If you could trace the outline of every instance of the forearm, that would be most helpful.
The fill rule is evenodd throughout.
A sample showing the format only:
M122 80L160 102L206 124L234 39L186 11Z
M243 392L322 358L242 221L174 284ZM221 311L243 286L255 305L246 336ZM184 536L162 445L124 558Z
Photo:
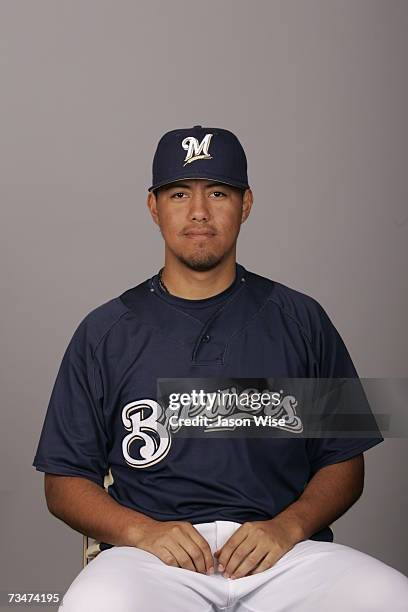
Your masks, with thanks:
M121 546L136 546L139 532L154 520L141 513L121 505L117 502L101 487L89 480L81 477L75 477L55 476L46 486L46 495L48 508L53 515L60 519L72 528L99 541Z
M305 540L318 531L331 524L347 511L359 498L363 490L364 474L364 467L363 456L360 455L349 460L324 467L316 473L306 486L301 496L293 503L271 520L277 522L289 533L294 544L300 541Z

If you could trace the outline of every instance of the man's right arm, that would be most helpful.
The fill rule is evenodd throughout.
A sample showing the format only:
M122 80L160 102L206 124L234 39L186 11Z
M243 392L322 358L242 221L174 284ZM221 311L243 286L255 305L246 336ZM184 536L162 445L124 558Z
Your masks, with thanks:
M120 546L137 546L138 539L149 526L156 521L142 513L123 506L118 503L101 487L91 480L81 477L56 475L49 473L45 473L44 478L45 495L48 509L54 515L75 530L87 535L98 541Z
M113 432L106 432L103 408L103 383L100 368L95 359L94 352L96 339L92 326L93 317L86 316L78 326L64 354L52 392L33 465L45 474L44 483L46 500L49 511L73 529L98 541L117 546L133 546L154 554L166 564L196 571L204 571L214 564L209 544L189 521L160 521L116 502L99 483L105 474L109 461L108 450ZM62 470L78 468L78 472L85 476L55 474L47 471L48 465Z
M214 561L209 544L189 521L158 521L139 512L123 506L117 502L101 487L91 480L77 476L65 476L45 473L44 483L47 506L50 512L75 530L87 535L98 541L120 546L132 546L143 549L154 554L166 564L204 573L214 569Z

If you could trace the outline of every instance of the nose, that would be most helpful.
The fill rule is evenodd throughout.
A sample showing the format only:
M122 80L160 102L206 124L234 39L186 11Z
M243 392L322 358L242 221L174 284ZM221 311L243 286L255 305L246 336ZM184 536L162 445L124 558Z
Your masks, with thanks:
M210 213L207 200L203 191L199 189L193 191L191 198L189 213L190 219L199 221L206 220L210 219Z

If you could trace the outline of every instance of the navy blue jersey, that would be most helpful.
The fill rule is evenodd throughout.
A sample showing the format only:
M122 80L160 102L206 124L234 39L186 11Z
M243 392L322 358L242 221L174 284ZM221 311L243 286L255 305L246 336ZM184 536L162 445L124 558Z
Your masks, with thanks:
M270 519L296 500L310 479L320 468L352 457L383 441L383 436L364 438L288 438L181 437L157 442L143 426L144 411L135 412L136 406L153 406L157 396L157 379L243 378L334 378L358 376L344 343L322 306L313 298L283 284L253 273L237 263L235 281L223 293L201 300L190 300L171 295L160 288L157 274L89 312L78 325L64 354L52 392L33 464L40 471L63 475L84 477L102 486L109 469L113 480L107 492L119 503L160 521L181 520L197 523L225 520L240 522ZM312 536L315 540L333 541L333 531L328 526ZM160 422L160 410L149 416ZM102 542L102 550L111 545Z

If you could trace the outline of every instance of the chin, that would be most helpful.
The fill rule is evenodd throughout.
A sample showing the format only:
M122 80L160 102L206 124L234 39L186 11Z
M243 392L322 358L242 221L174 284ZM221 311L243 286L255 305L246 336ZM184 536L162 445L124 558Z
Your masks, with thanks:
M224 255L218 255L211 253L204 253L200 255L195 255L189 256L185 254L178 254L177 257L182 263L192 270L199 271L207 271L212 269L219 265L224 258Z

